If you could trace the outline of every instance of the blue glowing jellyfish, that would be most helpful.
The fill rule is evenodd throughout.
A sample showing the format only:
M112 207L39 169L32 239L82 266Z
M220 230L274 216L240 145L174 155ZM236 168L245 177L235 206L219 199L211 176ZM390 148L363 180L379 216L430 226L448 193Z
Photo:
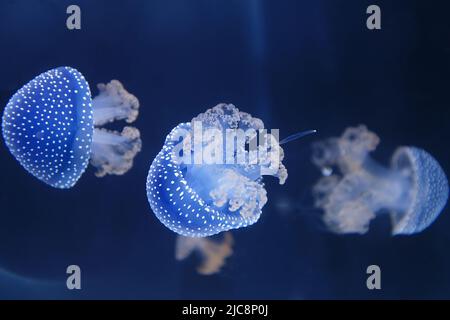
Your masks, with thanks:
M150 205L157 218L167 227L178 234L189 237L205 237L224 231L248 226L257 222L267 201L267 197L262 178L263 174L278 177L280 185L285 183L287 176L287 171L282 162L284 155L279 143L277 133L272 131L268 133L261 120L239 110L231 104L220 104L196 117L189 123L182 123L175 127L167 137L163 147L151 165L147 180L147 194Z
M95 175L102 176L109 174L123 174L131 168L134 156L140 151L141 143L139 131L135 128L126 126L121 133L98 127L112 121L123 119L130 123L134 121L138 114L139 103L136 97L127 92L119 81L113 80L107 84L98 84L99 95L92 99L88 83L80 72L70 67L60 67L41 74L19 89L9 101L3 113L2 126L4 140L11 153L26 170L38 179L55 188L68 188L73 187L85 170L89 162L98 169Z
M392 156L390 168L383 167L369 157L369 153L375 149L379 142L379 138L364 126L347 128L341 137L329 139L315 144L314 148L313 161L322 171L323 176L313 188L316 201L316 206L324 210L323 220L330 229L338 233L358 233L362 234L368 231L370 221L378 214L385 212L389 213L392 221L392 234L412 234L420 232L429 226L439 215L447 202L449 191L449 185L445 174L436 160L424 150L410 146L399 147ZM337 173L332 172L336 167Z

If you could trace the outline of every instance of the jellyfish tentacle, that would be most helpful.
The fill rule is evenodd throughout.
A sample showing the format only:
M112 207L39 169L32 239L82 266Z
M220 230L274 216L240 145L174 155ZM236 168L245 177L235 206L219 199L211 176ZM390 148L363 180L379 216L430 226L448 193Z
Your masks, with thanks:
M306 136L315 133L317 133L317 130L313 129L312 130L308 130L295 133L281 140L279 143L281 145L288 143Z
M233 238L230 232L226 232L224 235L224 239L220 243L207 239L203 239L202 246L200 247L200 251L204 258L203 263L196 270L201 274L206 275L210 275L219 272L225 263L225 261L228 257L232 255L233 251L232 247L233 243Z
M195 238L182 236L178 236L176 240L175 253L175 259L179 261L186 259L199 245L199 243L204 239L202 238Z

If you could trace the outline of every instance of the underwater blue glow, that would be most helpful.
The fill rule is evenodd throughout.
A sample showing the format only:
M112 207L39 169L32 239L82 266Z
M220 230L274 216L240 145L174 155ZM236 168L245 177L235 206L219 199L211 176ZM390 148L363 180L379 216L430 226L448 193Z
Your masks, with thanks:
M152 209L159 220L167 227L178 234L190 237L204 237L219 233L223 231L249 226L257 222L267 201L266 191L262 179L261 167L257 165L229 164L199 164L187 165L179 161L176 152L176 147L180 141L180 131L192 132L193 121L201 121L204 128L217 128L223 133L225 129L234 128L244 128L263 129L265 124L259 119L253 118L248 114L240 111L232 105L220 104L193 119L191 123L182 123L175 127L167 137L163 147L151 165L147 180L147 196ZM280 161L277 171L269 175L279 177L280 185L284 183L287 177L287 171ZM281 147L277 145L272 148L279 148L282 161L283 153Z
M10 151L20 164L31 174L42 181L54 187L61 188L68 188L74 185L87 167L90 155L93 130L93 116L89 85L81 73L71 67L60 67L41 74L25 85L15 93L9 101L4 111L2 126L4 139Z

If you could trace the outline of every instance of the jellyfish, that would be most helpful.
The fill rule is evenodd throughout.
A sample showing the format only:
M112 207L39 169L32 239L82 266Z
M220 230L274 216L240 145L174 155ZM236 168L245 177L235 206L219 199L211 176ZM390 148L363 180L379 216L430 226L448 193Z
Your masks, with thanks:
M363 234L368 232L370 221L380 214L386 213L390 215L392 235L404 234L408 235L421 232L433 223L443 209L447 201L449 190L448 181L443 170L437 161L427 151L411 146L402 146L397 148L390 159L390 167L384 167L373 160L369 154L375 150L380 140L376 134L368 130L366 126L348 127L341 136L316 143L312 159L313 163L322 170L323 176L313 188L316 206L324 211L323 220L326 226L332 231L339 233L356 233Z
M284 184L287 178L287 170L283 164L284 152L278 141L278 130L272 130L269 134L261 120L241 111L233 105L222 103L193 118L191 122L178 124L167 136L163 147L152 163L147 178L147 194L150 205L157 218L172 231L187 237L206 237L228 230L249 226L257 222L268 199L262 176L273 176L278 178L280 184ZM306 133L292 136L301 137ZM287 141L293 140L288 137Z
M202 256L202 264L197 268L197 272L203 275L211 275L219 272L224 265L227 258L232 255L233 251L232 247L234 242L231 232L225 232L222 241L220 242L215 241L208 238L201 238L195 237L195 238L178 235L176 241L175 256L176 260L180 261L185 259L196 250Z
M92 99L89 85L81 73L70 67L58 67L41 74L26 84L11 97L4 111L2 121L2 131L5 142L12 155L30 174L52 187L64 189L73 187L84 172L89 162L97 169L96 175L100 177L109 174L122 175L132 167L134 157L141 149L140 133L135 127L125 126L121 132L109 130L101 127L107 123L117 120L124 120L129 124L138 117L139 102L137 98L128 92L119 81L113 80L106 84L98 84L99 94Z

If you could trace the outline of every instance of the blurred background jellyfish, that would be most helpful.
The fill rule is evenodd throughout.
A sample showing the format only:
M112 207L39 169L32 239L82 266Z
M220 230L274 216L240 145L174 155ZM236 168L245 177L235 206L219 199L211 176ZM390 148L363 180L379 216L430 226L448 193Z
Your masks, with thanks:
M41 74L19 89L10 99L3 113L2 130L5 143L16 160L32 175L54 188L69 188L74 186L85 170L89 162L97 169L96 175L100 177L109 174L120 175L131 169L134 157L141 149L140 133L136 128L125 126L121 132L111 131L99 127L114 120L124 120L130 124L138 117L139 101L135 96L127 92L119 81L113 80L107 84L98 84L99 95L92 99L88 83L80 72L70 67L60 67Z
M396 149L391 159L390 168L383 167L370 158L369 153L375 150L380 140L377 135L367 129L363 124L357 127L350 127L345 130L341 137L333 138L317 143L313 146L314 151L312 160L315 165L322 170L323 176L312 189L316 206L324 210L323 220L330 230L339 233L358 233L363 234L368 231L370 221L379 213L388 212L391 218L392 234L412 234L420 232L429 226L438 216L447 202L449 190L448 182L446 176L438 162L426 151L412 146L403 146ZM337 173L332 172L336 167Z
M226 259L232 255L233 251L232 247L234 242L231 232L225 232L222 241L219 242L208 238L200 238L186 237L178 235L176 240L175 255L176 260L180 261L185 259L194 252L197 252L201 255L202 261L201 265L197 267L197 272L203 275L211 275L219 272L224 265Z
M220 104L193 118L190 123L182 123L175 127L166 138L163 148L151 164L147 180L147 194L150 205L157 218L169 229L181 235L189 237L205 237L229 230L248 226L257 222L267 201L267 196L262 179L263 175L271 175L278 178L280 184L284 184L287 178L287 171L282 162L284 154L277 137L265 130L263 122L247 113L239 111L233 104ZM245 143L239 143L239 136Z

